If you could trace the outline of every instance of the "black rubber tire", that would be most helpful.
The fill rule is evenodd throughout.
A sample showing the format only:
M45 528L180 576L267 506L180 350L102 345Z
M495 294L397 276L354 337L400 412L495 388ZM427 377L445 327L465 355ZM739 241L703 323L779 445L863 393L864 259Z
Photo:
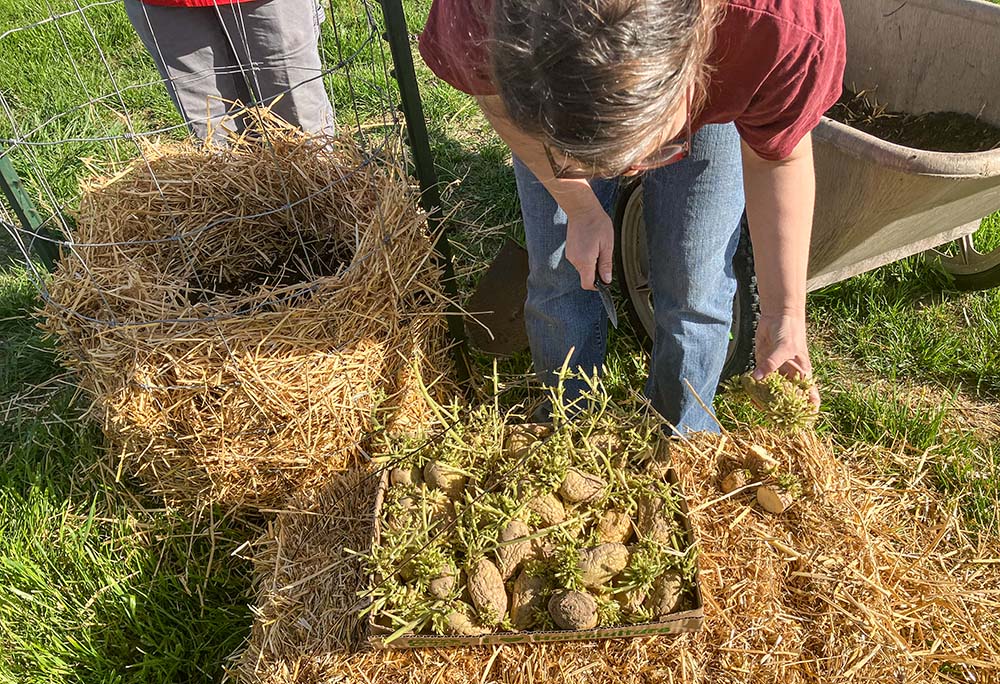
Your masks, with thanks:
M754 348L756 327L759 316L759 306L752 249L745 214L742 223L740 243L735 254L733 263L737 286L734 302L734 314L730 343L720 382L747 371L754 366ZM629 207L629 202L640 201L641 195L635 195L641 184L633 180L620 189L614 212L615 238L615 279L630 322L646 348L650 349L652 345L653 330L649 329L637 310L638 305L651 308L651 301L637 302L632 297L624 264L629 255L623 250L631 250L636 241L628 239L630 230L636 229L635 225L623 225L628 215L631 222L637 221L636 214L641 217L641 212Z
M953 284L956 289L964 291L971 291L988 290L1000 286L1000 264L984 270L976 272L958 272L948 267L947 263L941 261L941 266L945 272L949 274Z
M958 275L953 273L951 274L955 287L960 290L972 291L977 290L987 290L1000 286L1000 266L975 274Z

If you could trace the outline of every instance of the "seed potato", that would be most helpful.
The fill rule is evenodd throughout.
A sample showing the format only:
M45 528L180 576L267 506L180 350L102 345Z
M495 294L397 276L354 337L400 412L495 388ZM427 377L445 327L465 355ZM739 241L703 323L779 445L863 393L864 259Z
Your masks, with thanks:
M457 588L459 580L459 572L453 567L447 569L437 577L431 580L428 585L428 593L434 598L445 600L451 597Z
M556 625L563 629L572 630L583 630L596 628L598 620L597 604L594 598L585 592L566 590L561 590L554 593L548 603L548 611Z
M528 509L536 513L545 527L549 527L563 522L566 518L566 513L562 502L552 493L534 497L528 504Z
M614 577L623 571L628 564L629 553L624 544L616 543L607 543L599 546L579 551L579 568L583 585L589 589L597 589L608 585Z
M533 446L550 435L552 431L550 426L538 424L523 424L510 426L507 431L505 449L509 455L515 459L523 458Z
M420 485L423 481L422 470L416 466L399 466L393 468L390 472L390 482L393 486L400 485Z
M599 541L603 543L627 543L632 536L633 526L631 517L623 511L612 509L602 514L595 527L595 532Z
M469 570L467 586L471 599L481 623L490 626L496 626L507 613L508 601L503 579L497 567L486 558L480 560Z
M558 491L560 498L567 503L585 503L601 496L607 487L607 483L601 477L570 467Z
M457 608L449 613L446 618L447 628L448 633L458 636L478 636L490 633L492 631L475 621L471 616L472 612L471 608L465 604L461 604L462 607Z
M458 498L465 486L467 477L456 469L438 461L428 461L423 471L423 477L428 486L434 488L442 490L448 497L453 500Z
M756 499L761 508L770 513L778 515L784 513L793 503L794 499L790 493L778 484L768 484L759 486L756 491Z
M669 545L677 528L677 524L671 512L667 510L665 502L658 496L644 495L639 498L638 504L637 523L637 531L641 537L648 538L659 544Z
M684 581L680 574L673 572L666 572L655 581L652 592L649 599L652 614L662 620L670 614L677 611L684 589Z
M720 482L722 493L728 494L742 488L752 481L752 474L749 470L743 469L736 469L726 475Z
M511 622L515 629L523 630L531 628L536 624L539 612L545 607L544 599L551 589L551 581L543 575L530 576L525 570L521 570L513 584L511 594Z
M499 546L496 553L498 562L497 566L504 581L510 579L526 560L534 556L535 546L532 540L526 538L532 534L532 528L520 520L515 519L510 521L501 533L500 540L503 544Z

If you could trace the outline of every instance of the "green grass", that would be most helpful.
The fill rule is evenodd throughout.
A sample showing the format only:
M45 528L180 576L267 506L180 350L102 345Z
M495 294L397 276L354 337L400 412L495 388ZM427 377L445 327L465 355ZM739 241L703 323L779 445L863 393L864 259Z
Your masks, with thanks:
M0 682L217 682L226 657L239 646L249 629L249 567L229 554L253 532L239 527L217 526L214 550L197 526L159 508L131 483L112 483L99 430L79 416L83 406L32 319L38 290L22 267L0 266ZM936 270L912 258L810 295L814 363L825 394L820 429L845 448L860 441L915 454L928 453L925 467L931 481L956 501L971 525L1000 532L1000 352L1000 291L958 294ZM0 38L0 91L15 121L0 113L0 135L27 131L56 116L35 134L36 142L119 134L127 128L115 101L65 114L91 97L115 92L84 21L73 16ZM458 266L467 287L505 236L523 236L509 155L468 98L438 81L418 62L418 73L446 209L452 217ZM339 0L324 31L323 50L329 62L360 48L363 54L350 70L327 77L344 130L381 120L386 111L384 48L377 42L366 46L368 27L358 20L360 0ZM87 11L120 87L135 128L142 132L180 123L160 85L148 83L158 77L117 3ZM84 142L19 148L11 156L42 211L74 206L78 183L91 161L134 157L135 147L124 142ZM641 389L646 365L640 345L627 329L612 336L608 365L609 387L617 393ZM0 32L75 6L68 0L0 0ZM1000 213L984 221L979 247L1000 246ZM724 397L720 400L725 421L755 422L754 414ZM529 357L522 355L498 364L504 376L523 376ZM407 4L412 31L421 27L430 3L424 0ZM959 409L972 401L981 409L974 420L963 420ZM363 130L374 141L382 131L376 127Z
M223 659L239 646L249 626L247 564L226 558L247 532L219 524L215 530L215 549L200 529L143 498L136 488L113 483L98 428L82 418L73 388L58 367L50 345L32 323L37 292L22 270L14 268L0 276L0 395L6 413L0 427L0 681L21 684L39 682L154 682L209 681L215 679Z
M996 343L1000 330L1000 288L970 295L949 290L947 278L920 259L909 259L831 286L810 298L814 320L826 322L837 333L829 337L831 350L855 356L863 368L891 377L923 377L962 386L971 391L993 395L1000 393L1000 358Z

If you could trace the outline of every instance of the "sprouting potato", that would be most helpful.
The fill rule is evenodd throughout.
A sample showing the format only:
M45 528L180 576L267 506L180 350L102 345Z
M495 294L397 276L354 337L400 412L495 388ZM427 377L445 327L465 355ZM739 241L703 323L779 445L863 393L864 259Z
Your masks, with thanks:
M622 453L625 447L619 435L612 433L601 431L596 431L590 435L586 439L587 446L592 450L607 457L612 458Z
M423 474L426 484L430 487L442 490L453 501L459 497L467 481L467 477L455 468L438 461L430 461L424 466Z
M814 423L818 415L818 409L810 401L810 394L815 385L812 380L804 378L789 379L776 371L760 380L755 380L750 373L739 377L739 385L755 405L762 410L777 427L794 430L807 428Z
M649 448L642 460L644 464L645 473L649 476L657 480L666 481L670 468L669 448L664 444L658 448L654 446Z
M446 618L448 633L460 636L478 636L490 633L491 630L479 624L471 617L472 609L466 604L460 604L460 606L448 614Z
M567 472L558 492L563 501L570 503L585 503L602 496L608 484L600 477L571 467Z
M643 591L639 589L632 589L627 591L615 594L615 598L619 603L623 611L628 615L635 615L641 611L647 599L647 594Z
M671 611L686 587L656 579L663 567L673 567L672 557L689 561L683 544L681 522L666 483L650 477L651 467L667 469L659 439L650 439L647 453L634 435L657 434L658 422L617 429L629 419L621 415L615 423L602 419L589 439L590 426L579 427L576 421L556 420L558 442L542 446L539 441L554 434L551 426L523 425L505 428L501 416L487 416L488 407L420 459L421 468L397 450L372 455L376 463L387 463L379 545L373 546L371 576L376 578L368 615L377 626L398 625L401 617L423 626L420 631L471 638L504 630L528 631L542 629L589 630L599 625L616 626L648 621L654 617L654 597L665 613ZM721 468L722 475L734 468L753 468L741 458ZM764 480L786 482L770 470ZM528 457L515 463L511 455Z
M552 430L550 426L539 424L523 424L510 426L507 431L505 449L510 456L515 459L523 458L531 448L551 434Z
M544 606L544 598L551 588L551 583L549 579L541 575L532 576L522 569L513 583L511 595L511 623L516 629L523 630L532 627L536 622L538 614Z
M458 585L459 579L459 573L457 569L452 566L447 568L437 577L431 580L428 585L428 593L434 598L445 600L452 596Z
M595 530L598 540L603 543L619 543L624 544L628 542L632 535L633 526L631 517L623 511L612 509L604 512L598 521Z
M677 528L677 524L672 514L667 508L663 499L655 496L644 495L639 498L637 517L637 531L641 537L648 538L659 544L669 545Z
M418 485L423 482L423 478L421 468L415 466L400 466L392 468L390 472L390 483L393 485Z
M566 513L562 502L552 493L534 497L528 504L528 509L536 513L545 527L549 527L563 522L566 518Z
M490 561L484 558L479 560L469 571L468 575L467 588L480 620L484 625L493 626L497 625L507 613L508 601L503 579L497 567Z
M497 552L498 568L502 577L506 581L519 569L523 562L534 555L535 546L532 540L526 538L532 534L532 529L524 522L515 519L510 521L501 533L500 542L507 542L498 547Z
M418 506L416 500L410 496L405 496L398 499L391 513L387 515L384 521L387 527L391 529L403 529L408 525Z
M606 585L628 565L629 553L624 544L616 543L606 543L599 546L579 551L579 565L582 584L589 589L596 589Z
M450 524L454 522L456 518L456 509L453 501L449 500L437 500L439 501L428 502L431 523L439 528Z
M649 598L651 611L653 615L661 619L676 611L683 595L684 583L682 576L675 572L668 572L660 576L654 583L652 592Z
M548 611L556 625L563 629L572 630L587 630L596 627L598 620L597 605L595 599L587 593L578 591L561 590L554 593L548 603Z

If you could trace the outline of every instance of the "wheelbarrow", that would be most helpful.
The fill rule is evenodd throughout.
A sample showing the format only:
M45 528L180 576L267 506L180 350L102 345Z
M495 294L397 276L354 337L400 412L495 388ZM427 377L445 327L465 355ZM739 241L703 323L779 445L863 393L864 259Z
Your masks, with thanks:
M807 287L813 290L929 249L962 288L985 288L1000 285L1000 248L979 251L975 235L982 218L1000 209L1000 150L964 154L931 152L889 143L825 117L813 133L817 188ZM913 114L946 110L969 114L1000 126L1000 6L978 0L841 0L847 28L848 56L845 83L855 91L874 91L892 109ZM654 326L648 281L649 257L646 251L641 182L624 187L615 213L619 287L637 331L651 337ZM744 371L752 361L755 298L752 253L744 230L744 242L736 256L735 269L739 285L734 302L734 322L724 377Z

